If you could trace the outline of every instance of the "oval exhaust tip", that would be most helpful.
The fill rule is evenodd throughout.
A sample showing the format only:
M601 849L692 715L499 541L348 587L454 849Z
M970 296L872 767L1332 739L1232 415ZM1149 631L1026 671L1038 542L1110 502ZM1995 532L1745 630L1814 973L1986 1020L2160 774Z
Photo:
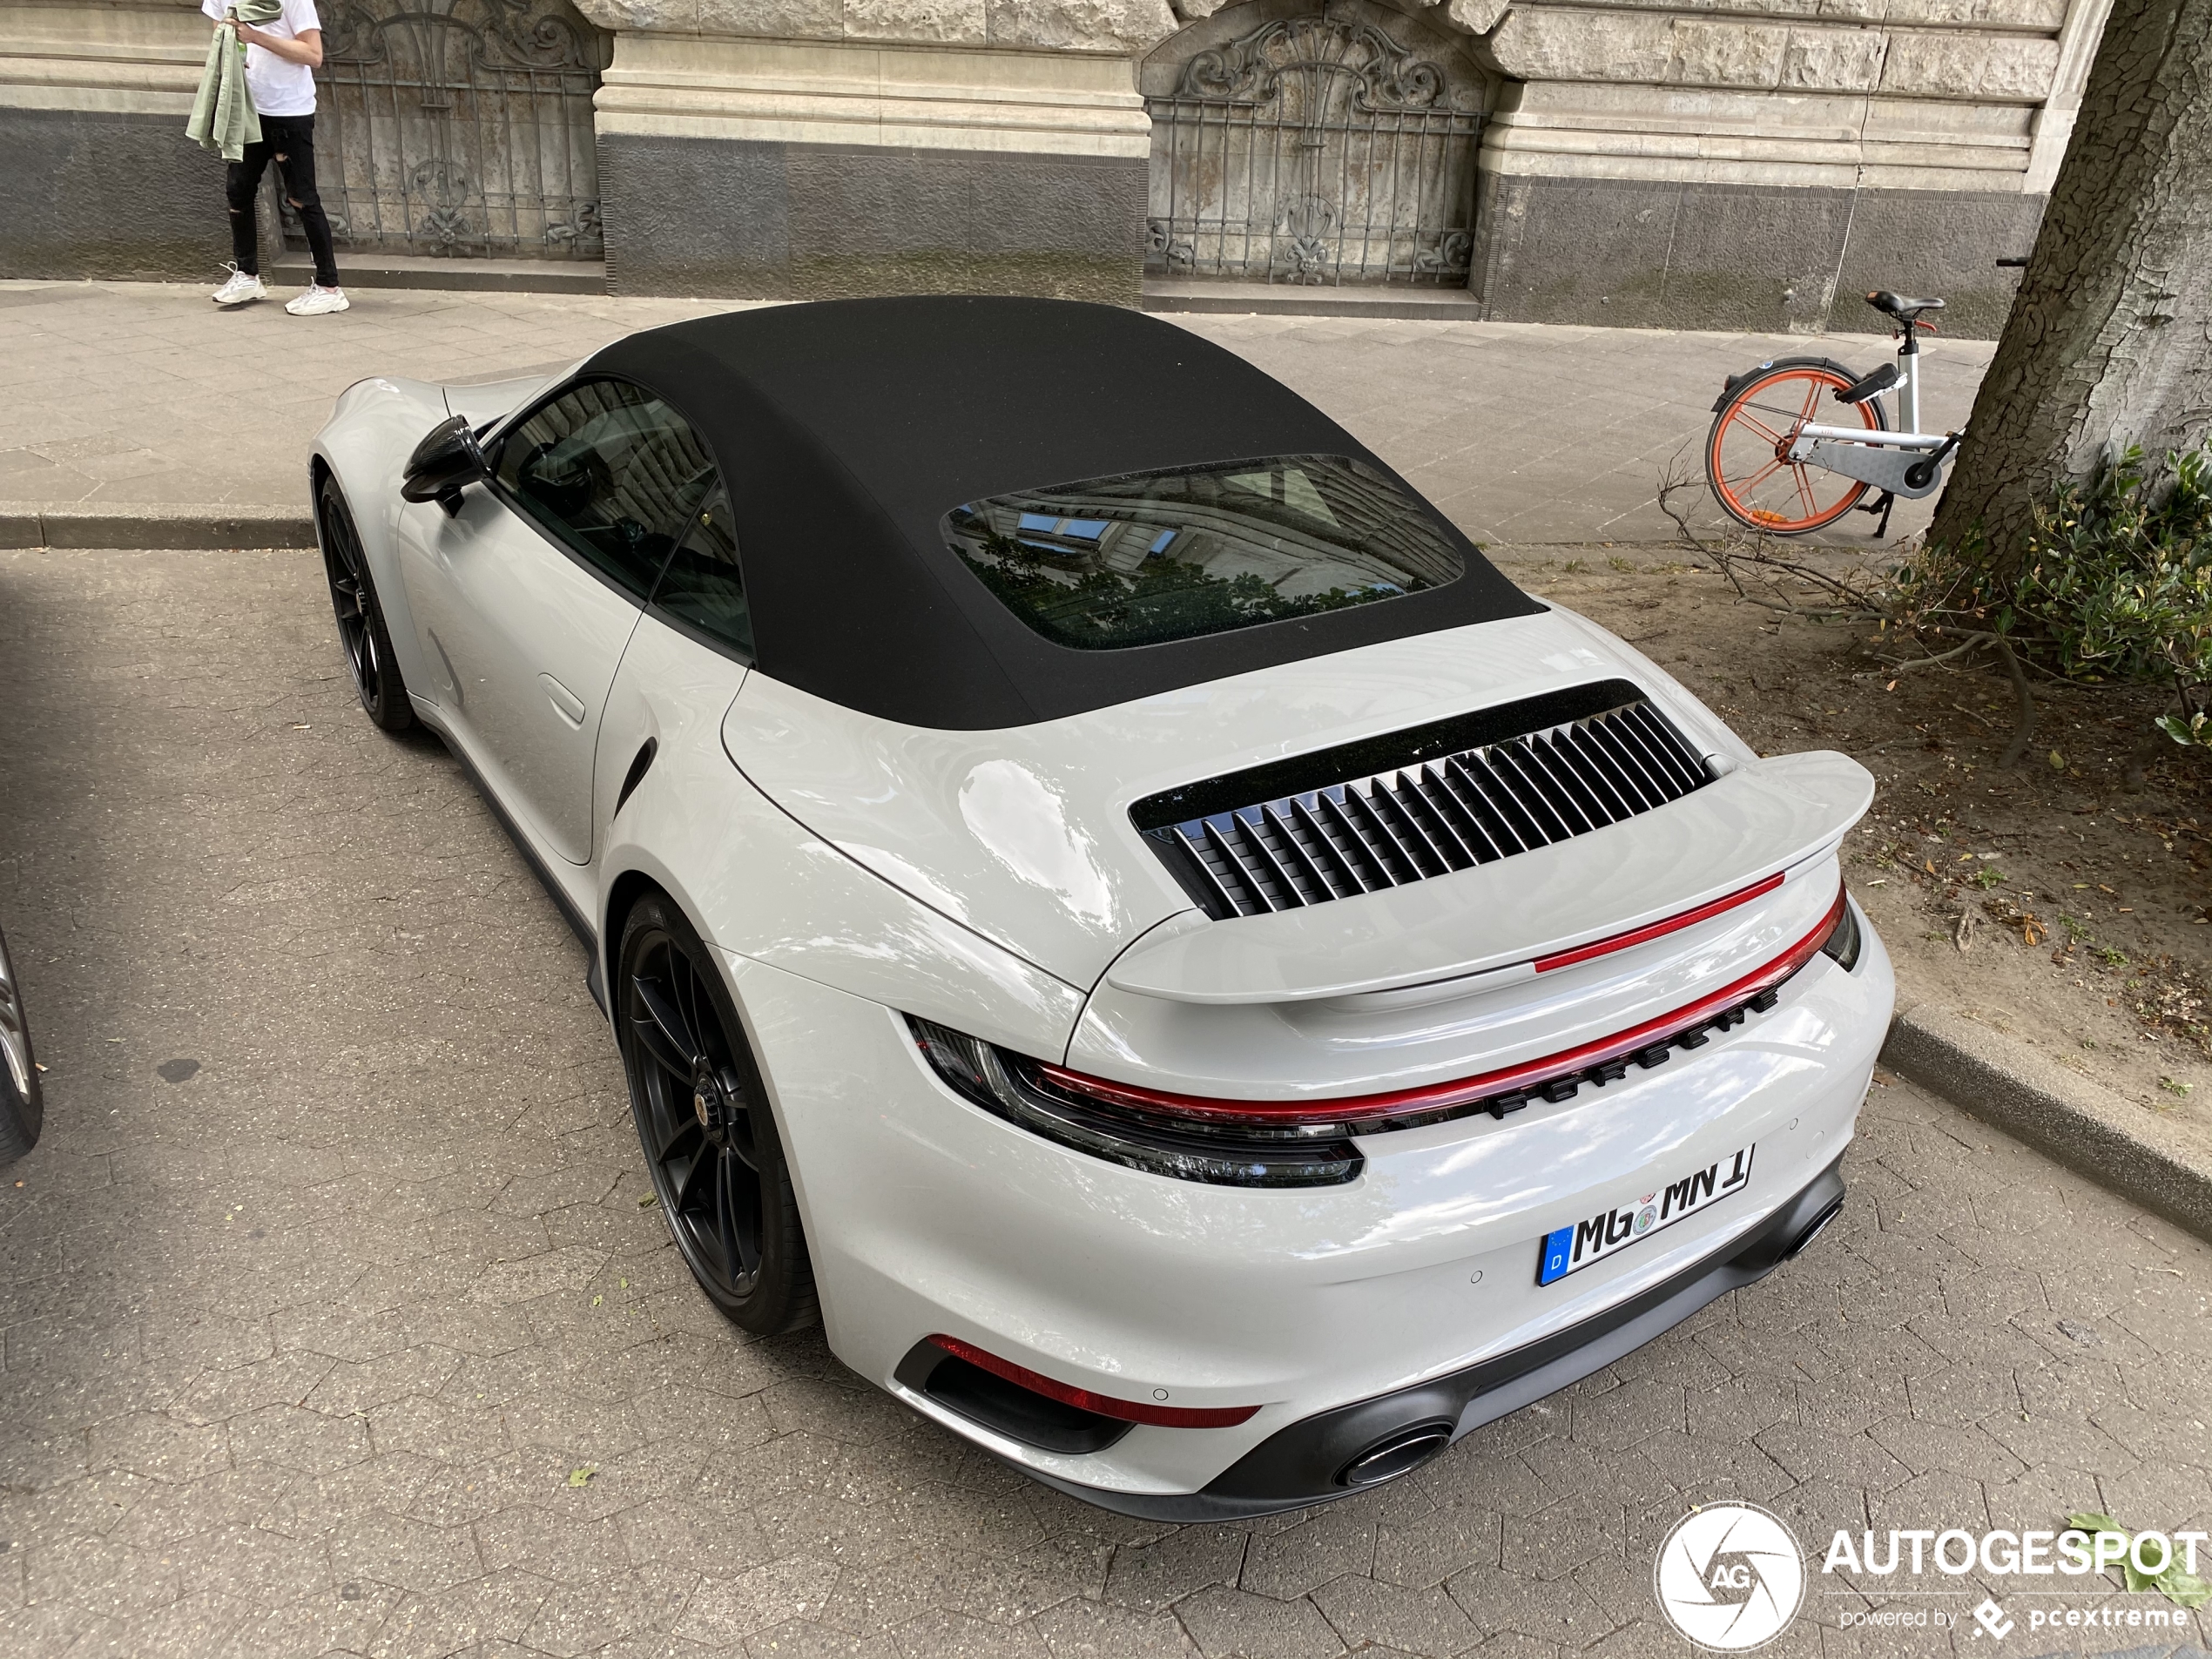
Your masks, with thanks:
M1840 1195L1819 1213L1791 1244L1784 1256L1784 1260L1793 1259L1804 1251L1835 1219L1840 1214L1844 1202Z
M1447 1423L1431 1422L1394 1433L1362 1451L1347 1463L1338 1476L1339 1485L1352 1487L1377 1485L1408 1473L1445 1449L1451 1443L1452 1427Z

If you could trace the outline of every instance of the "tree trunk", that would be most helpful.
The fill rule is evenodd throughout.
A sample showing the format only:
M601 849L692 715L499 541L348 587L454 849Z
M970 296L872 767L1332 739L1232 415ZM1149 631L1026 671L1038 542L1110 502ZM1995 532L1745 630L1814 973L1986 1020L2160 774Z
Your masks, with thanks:
M1986 535L1985 561L2002 568L2018 557L2033 506L2060 479L2088 480L2108 455L2138 443L2154 470L2169 452L2202 442L2212 422L2212 0L2115 0L2022 285L1973 411L1967 438L1930 531L1930 540L1960 548L1978 525Z

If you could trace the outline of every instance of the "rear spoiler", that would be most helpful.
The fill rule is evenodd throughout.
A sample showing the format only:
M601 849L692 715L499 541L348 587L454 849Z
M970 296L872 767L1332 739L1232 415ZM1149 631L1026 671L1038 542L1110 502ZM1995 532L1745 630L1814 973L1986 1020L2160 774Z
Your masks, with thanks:
M1862 765L1842 753L1817 752L1753 761L1663 808L1534 852L1347 902L1220 921L1164 925L1123 953L1107 971L1107 982L1124 992L1179 1002L1217 1005L1304 1001L1386 991L1495 973L1501 984L1534 976L1536 962L1668 921L1825 858L1871 805L1874 780Z

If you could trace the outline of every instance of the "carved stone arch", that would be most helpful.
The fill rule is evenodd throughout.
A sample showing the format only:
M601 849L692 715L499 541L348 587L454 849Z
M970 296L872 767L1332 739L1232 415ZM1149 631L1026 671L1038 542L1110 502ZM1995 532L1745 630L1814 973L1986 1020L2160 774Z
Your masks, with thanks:
M318 183L337 239L356 250L436 255L599 259L602 255L593 100L610 56L610 38L564 0L322 0L325 61L318 74Z
M1276 282L1467 285L1474 239L1476 151L1482 119L1496 98L1497 78L1467 50L1471 43L1372 0L1245 0L1177 31L1142 61L1138 83L1153 124L1148 217L1147 274Z

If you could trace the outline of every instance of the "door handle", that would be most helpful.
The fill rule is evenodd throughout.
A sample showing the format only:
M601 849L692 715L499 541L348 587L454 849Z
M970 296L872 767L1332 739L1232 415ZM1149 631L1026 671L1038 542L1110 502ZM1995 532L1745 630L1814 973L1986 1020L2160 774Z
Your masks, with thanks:
M541 673L539 678L551 704L572 728L580 730L587 711L585 704L550 674Z

